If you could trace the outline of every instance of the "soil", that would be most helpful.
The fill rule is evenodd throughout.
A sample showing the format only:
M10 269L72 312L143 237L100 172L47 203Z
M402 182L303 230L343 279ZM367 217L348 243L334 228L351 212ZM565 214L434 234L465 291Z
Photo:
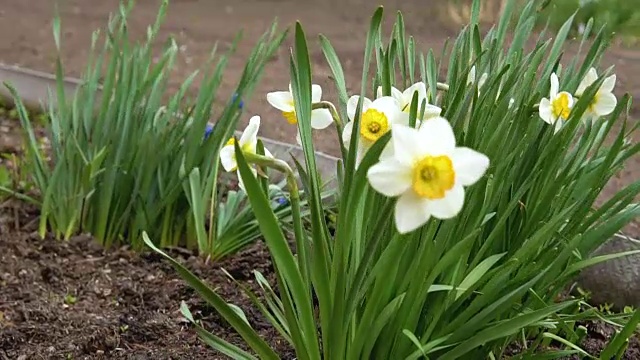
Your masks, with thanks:
M246 349L238 334L180 278L168 262L155 253L135 253L124 247L106 251L88 235L77 235L65 243L48 237L42 240L36 232L38 210L21 203L7 201L0 208L0 341L0 360L19 359L228 359L199 340L191 325L179 312L179 302L185 301L195 317L210 332ZM260 271L274 287L275 281L272 264L264 243L258 242L235 256L214 265L184 249L167 250L172 256L185 265L197 276L214 287L225 300L240 307L253 328L286 360L296 358L293 350L256 309L248 298L221 270L226 270L241 284L259 295L259 287L253 280L252 270ZM600 322L583 323L589 331L581 346L592 355L598 355L615 333L612 327ZM640 341L633 337L623 359L640 359ZM512 344L505 356L516 355L522 348L517 344Z
M105 252L86 236L78 236L65 243L48 238L42 240L34 233L36 210L11 202L0 205L0 359L169 359L224 359L201 342L179 312L180 301L184 300L204 326L215 334L239 344L239 338L176 274L167 262L154 255L137 255L125 248ZM335 96L328 66L315 40L320 32L330 39L343 64L349 93L358 91L364 42L369 19L377 4L384 4L388 28L395 10L403 10L408 33L415 35L419 47L424 50L431 46L438 55L446 39L455 38L460 27L449 18L441 17L443 0L379 0L375 2L352 0L295 1L291 0L173 0L160 35L161 41L173 33L181 49L172 82L174 87L205 62L215 41L223 51L228 48L237 31L244 28L244 40L230 61L220 90L226 94L231 93L249 52L258 36L267 29L276 16L283 28L300 19L311 42L314 81L322 85L327 99L332 100ZM0 10L0 61L52 73L56 54L51 29L55 1L3 0ZM217 287L221 295L244 310L251 324L287 359L293 359L292 351L253 308L250 302L219 269L224 268L244 284L257 291L250 272L257 269L273 280L270 260L263 243L258 244L219 265L208 264L184 250L170 252L199 276ZM66 0L58 4L62 22L62 55L67 75L79 78L87 60L92 30L105 26L109 12L117 10L118 0ZM247 114L239 126L244 127L252 114L261 114L266 120L260 135L281 141L294 142L296 130L285 122L266 102L265 92L286 88L288 84L288 47L293 44L290 36L269 66L253 97L245 102ZM616 95L629 93L636 98L640 97L640 50L614 46L603 61L603 67L615 65L618 76ZM138 0L130 22L130 32L140 37L154 20L159 0ZM629 159L625 168L603 191L603 200L640 177L640 158ZM597 354L612 334L612 330L602 324L588 324L589 334L582 346L592 354ZM17 123L0 118L0 152L18 152ZM317 150L339 156L334 131L315 133ZM633 340L625 358L640 359L640 345ZM640 238L640 227L637 222L625 229L633 237ZM634 122L640 117L640 106L635 103L630 110Z
M105 251L88 235L79 235L66 242L40 238L35 231L37 211L22 204L8 202L0 210L0 351L0 359L226 359L198 339L195 332L179 311L180 301L185 301L196 319L202 320L204 327L216 335L242 346L241 338L183 282L168 262L153 252L139 255L126 248ZM285 359L293 359L292 351L254 307L251 302L221 270L222 267L243 284L259 295L259 287L254 283L253 270L261 271L270 282L274 282L270 258L263 243L259 242L232 258L213 265L183 249L169 251L172 256L187 266L197 276L216 287L219 294L228 301L242 308L251 324Z

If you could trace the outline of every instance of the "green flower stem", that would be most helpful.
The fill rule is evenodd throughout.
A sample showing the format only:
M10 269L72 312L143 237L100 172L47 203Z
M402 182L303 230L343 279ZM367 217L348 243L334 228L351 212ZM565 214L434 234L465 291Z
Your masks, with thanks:
M300 196L296 176L291 167L284 161L279 159L271 158L253 153L243 152L248 163L275 169L285 174L287 184L290 194L290 202L292 209L293 224L297 250L299 259L298 263L307 289L310 289L310 278L308 264L307 244L303 243L304 235L302 224L302 219L300 207Z

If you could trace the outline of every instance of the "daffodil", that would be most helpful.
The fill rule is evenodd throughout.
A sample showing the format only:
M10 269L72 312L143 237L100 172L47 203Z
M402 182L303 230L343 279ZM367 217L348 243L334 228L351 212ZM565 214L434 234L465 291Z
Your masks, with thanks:
M289 91L278 91L267 93L267 100L271 106L281 111L284 118L291 124L297 124L298 120L295 113L295 108L291 85L289 83ZM333 119L329 110L327 109L314 109L311 114L311 127L314 129L325 129L333 123ZM322 88L316 84L312 84L312 103L318 103L321 101L322 93Z
M403 117L398 100L390 96L384 96L372 101L367 98L363 98L357 154L358 163L370 147L390 130L393 124L402 123L408 125L408 118ZM353 129L355 115L359 99L359 95L354 95L347 101L347 114L350 121L345 124L342 135L345 146L349 147Z
M391 87L391 96L396 99L402 112L402 116L405 117L408 124L412 99L415 93L418 93L417 103L418 105L418 120L425 120L439 116L440 116L442 110L439 106L432 105L427 102L427 91L426 86L423 82L419 82L412 85L402 92L398 89L394 87ZM420 108L423 101L425 101L425 106L424 113L422 117L419 116ZM378 87L377 92L377 98L382 98L382 87Z
M555 125L555 132L559 131L563 124L568 118L574 104L574 100L571 94L565 91L559 92L559 80L556 74L552 73L550 81L551 80L550 94L549 99L544 98L540 101L539 108L539 117L547 123L551 125Z
M617 104L617 99L613 93L613 88L615 87L616 79L616 75L615 74L606 78L592 99L586 112L586 116L593 118L607 115L613 112ZM595 68L591 68L585 76L579 85L575 95L579 97L583 96L584 92L590 86L597 81L598 76Z
M254 116L250 119L249 123L243 132L238 142L240 147L244 153L255 154L257 151L257 136L261 121L260 116ZM235 153L235 138L231 138L221 150L220 153L220 158L223 168L228 172L237 171L240 189L244 189L244 183L238 170L238 166ZM265 148L264 148L265 156L273 158L273 155ZM253 167L251 167L254 176L258 171Z
M395 206L394 217L398 231L404 234L415 230L423 225L432 217L439 219L449 219L457 215L463 207L465 192L464 187L472 185L484 175L489 165L489 159L483 154L465 147L457 147L452 127L446 119L439 117L427 121L418 130L401 124L393 124L391 140L394 148L394 155L383 159L369 169L367 175L370 185L378 192L389 197L399 197Z

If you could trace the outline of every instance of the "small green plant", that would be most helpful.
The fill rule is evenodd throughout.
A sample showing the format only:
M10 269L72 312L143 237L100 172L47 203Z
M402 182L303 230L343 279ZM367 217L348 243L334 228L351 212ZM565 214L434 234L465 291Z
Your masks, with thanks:
M502 359L511 343L518 342L522 350L517 358L556 358L573 355L596 358L579 346L585 332L579 321L604 318L618 331L600 355L605 360L621 355L640 320L640 310L629 314L603 314L579 299L559 297L579 271L591 265L639 251L593 257L589 255L629 222L640 216L640 205L634 202L640 192L640 180L626 187L598 207L594 205L606 183L620 170L627 159L640 153L640 144L629 141L639 125L626 120L630 96L617 97L613 94L616 78L610 69L597 71L598 63L611 38L603 28L596 33L587 51L567 60L562 53L574 19L568 19L551 41L543 31L532 51L525 50L542 2L530 1L516 11L517 0L507 1L499 23L482 39L479 28L480 0L473 2L470 23L438 60L432 51L420 54L412 37L406 35L403 17L399 12L389 42L382 41L382 7L374 13L366 42L360 93L348 95L342 65L327 37L320 35L320 45L333 74L338 97L337 105L322 100L313 82L308 43L301 25L296 24L289 91L273 91L266 97L286 121L298 127L306 165L296 162L295 172L281 160L271 156L246 135L233 139L219 157L225 170L238 172L273 260L277 284L269 284L260 272L255 279L264 291L265 303L249 292L257 308L296 352L296 359ZM279 359L278 355L249 323L243 313L160 249L143 233L144 243L167 258L182 277L242 336L252 354L205 330L183 302L180 309L206 343L233 359ZM337 168L337 212L333 232L327 224L311 133L327 115L327 110L338 132L342 155ZM292 210L292 235L280 225L264 189L264 167L285 172ZM304 188L311 225L305 228L297 181ZM591 21L579 42L585 46L591 34ZM509 28L516 28L512 41L506 41ZM440 69L447 66L446 78L439 80ZM295 256L287 239L295 238Z
M5 161L0 164L0 200L12 197L34 204L38 204L37 200L33 196L34 184L31 178L33 168L31 167L32 163L25 159L25 158L14 153L5 153L0 155Z
M207 199L218 192L218 152L231 135L242 112L242 102L247 101L266 64L286 34L277 32L275 23L258 41L249 58L235 90L235 96L223 107L213 109L213 100L222 96L218 91L228 59L233 53L240 36L235 41L228 54L219 55L214 47L195 100L191 103L186 96L199 72L192 73L173 94L169 92L168 81L179 48L173 39L168 39L159 57L151 51L169 3L165 0L160 7L155 23L149 27L145 41L138 43L129 38L126 22L135 2L121 2L118 13L109 22L103 46L99 46L100 32L96 31L92 39L91 56L83 77L83 83L71 99L65 92L63 66L59 56L56 63L57 104L51 103L46 117L37 117L35 122L46 121L51 134L52 162L47 161L46 155L38 151L32 118L12 89L17 105L16 110L26 134L28 160L34 165L33 180L41 195L40 235L50 230L59 238L67 239L78 231L88 231L105 246L124 242L131 243L135 249L141 249L140 232L145 230L152 234L160 247L186 245L214 258L235 250L255 237L251 231L246 239L234 234L220 233L215 242L207 243L196 235L204 225L208 207L194 209L194 198ZM53 26L56 49L61 52L60 23L57 17ZM215 116L218 120L215 127L209 127L208 120ZM203 176L194 180L194 170ZM215 212L210 214L213 222L217 221Z

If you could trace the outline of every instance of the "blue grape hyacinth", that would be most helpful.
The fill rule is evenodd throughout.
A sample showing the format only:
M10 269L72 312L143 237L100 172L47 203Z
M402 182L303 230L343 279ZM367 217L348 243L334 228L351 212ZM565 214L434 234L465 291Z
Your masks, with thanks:
M206 126L204 136L205 141L210 136L213 131L215 125L208 123Z
M204 140L208 139L209 137L212 133L214 129L215 125L216 124L212 124L208 123L206 126L204 134ZM242 109L244 107L244 103L243 100L240 100L238 106L239 109ZM236 94L238 93L234 94L232 98L232 102L237 100L238 94Z

